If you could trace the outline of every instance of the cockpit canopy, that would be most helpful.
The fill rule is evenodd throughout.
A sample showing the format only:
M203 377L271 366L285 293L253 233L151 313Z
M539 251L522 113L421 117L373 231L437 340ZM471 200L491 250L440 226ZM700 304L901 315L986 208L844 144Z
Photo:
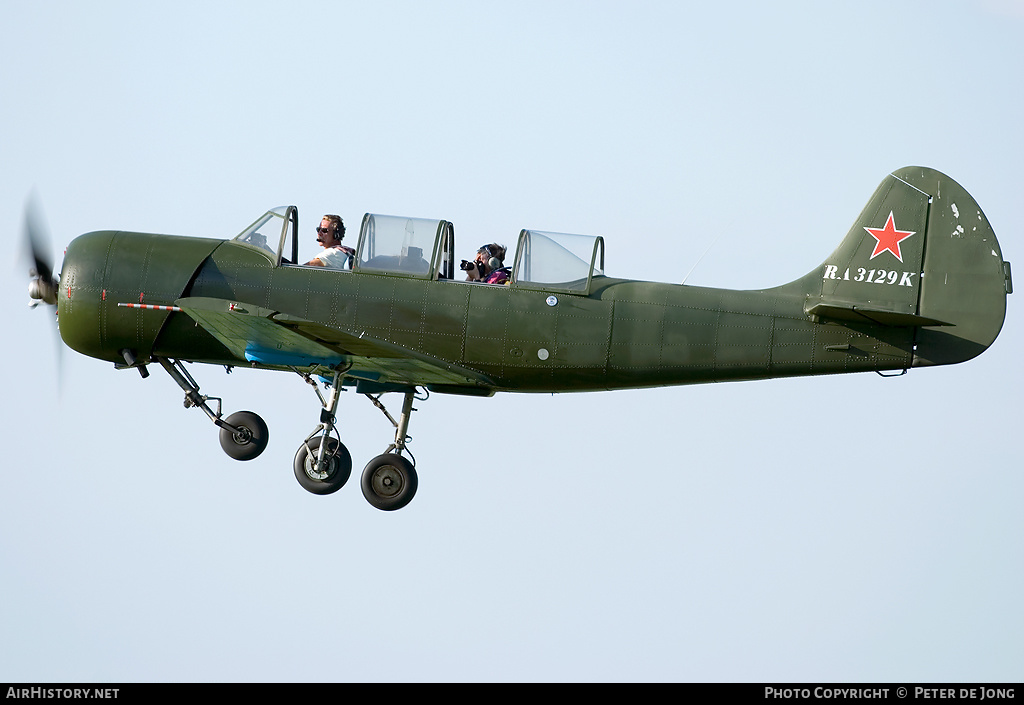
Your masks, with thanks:
M580 293L589 293L593 276L603 276L604 264L604 250L602 237L547 232L535 230L523 230L520 234L516 255L513 280L517 283L528 288L551 289Z
M278 265L298 262L298 209L294 206L281 206L268 211L233 239L256 246L276 257L275 261ZM290 252L284 252L284 248L289 245L290 240Z
M353 271L429 279L459 280L461 276L455 265L454 226L447 220L402 217L368 213L363 217L356 249L356 260L350 265ZM594 276L604 275L604 245L601 236L588 236L524 229L519 234L515 257L511 265L510 286L539 290L589 294ZM234 239L259 248L272 256L279 265L294 265L298 262L298 211L293 205L269 210Z
M442 278L452 279L454 232L452 224L447 221L368 214L363 218L357 250L357 262L354 268L358 270L410 275L426 278L436 278L439 273Z

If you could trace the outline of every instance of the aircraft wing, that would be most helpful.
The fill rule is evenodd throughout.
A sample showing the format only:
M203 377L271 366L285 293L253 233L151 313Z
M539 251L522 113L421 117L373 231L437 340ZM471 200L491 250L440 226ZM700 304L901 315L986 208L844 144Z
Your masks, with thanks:
M312 370L340 365L347 367L346 376L378 383L424 386L442 391L454 391L458 388L469 388L485 393L493 387L493 381L480 373L387 341L325 325L269 309L217 298L191 297L177 300L175 304L239 358L271 368Z

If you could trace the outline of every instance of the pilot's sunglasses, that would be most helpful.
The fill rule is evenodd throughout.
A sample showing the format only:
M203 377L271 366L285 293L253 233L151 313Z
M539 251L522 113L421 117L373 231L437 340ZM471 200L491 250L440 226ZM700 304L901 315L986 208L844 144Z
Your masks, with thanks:
M316 227L316 232L320 234L329 234L332 230L329 228L318 227L317 229Z

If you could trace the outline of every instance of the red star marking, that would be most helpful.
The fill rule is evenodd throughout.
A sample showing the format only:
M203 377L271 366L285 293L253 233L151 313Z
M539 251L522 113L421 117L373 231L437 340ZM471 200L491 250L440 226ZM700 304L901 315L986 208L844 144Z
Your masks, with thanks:
M902 231L895 228L893 211L891 211L883 229L863 227L866 231L876 239L876 245L869 259L873 259L884 251L888 251L892 254L902 263L902 257L900 249L900 242L913 235L917 231Z

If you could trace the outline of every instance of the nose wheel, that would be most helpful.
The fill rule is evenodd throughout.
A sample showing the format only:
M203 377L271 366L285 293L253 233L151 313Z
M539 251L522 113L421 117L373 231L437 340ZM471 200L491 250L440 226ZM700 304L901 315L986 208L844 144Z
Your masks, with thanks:
M225 453L234 459L244 461L251 460L259 456L266 448L269 441L269 430L263 419L258 415L249 411L236 412L225 419L222 417L220 399L202 394L197 384L180 361L157 356L152 359L159 363L168 374L185 392L184 407L189 408L200 408L220 430L219 438L221 446ZM144 377L149 376L144 365L139 366L131 351L123 351L129 366L138 366ZM216 402L216 411L210 407L209 402Z
M244 461L253 459L260 455L267 446L269 439L269 431L267 425L262 418L253 412L241 411L228 416L220 430L219 437L221 446L227 455L235 459Z

